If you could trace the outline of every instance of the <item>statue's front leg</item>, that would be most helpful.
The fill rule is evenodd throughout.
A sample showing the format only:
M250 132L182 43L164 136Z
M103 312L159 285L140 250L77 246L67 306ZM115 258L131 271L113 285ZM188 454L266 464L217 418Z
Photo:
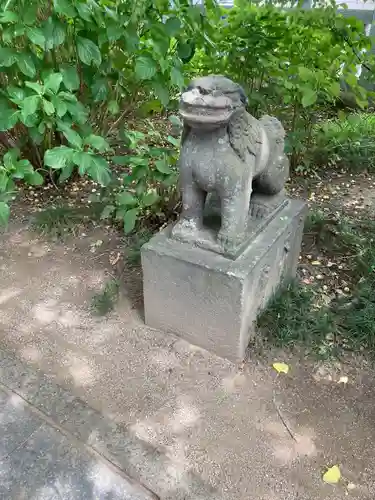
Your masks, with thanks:
M251 178L247 182L238 184L223 194L221 198L221 227L218 236L218 242L220 243L224 250L229 251L234 250L244 239L247 227L249 208L251 193Z
M193 178L191 169L184 168L181 172L182 198L182 202L183 206L180 218L172 230L172 236L179 239L188 240L192 239L202 229L203 223L203 212L207 193L197 185Z

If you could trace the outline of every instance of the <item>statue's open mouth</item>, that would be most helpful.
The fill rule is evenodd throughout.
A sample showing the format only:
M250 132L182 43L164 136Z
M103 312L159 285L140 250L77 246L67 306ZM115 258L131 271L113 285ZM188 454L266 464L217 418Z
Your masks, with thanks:
M227 106L223 107L212 107L205 105L201 103L197 104L188 104L182 100L180 103L180 109L179 111L182 118L190 122L207 123L224 123L228 121L231 117L233 111L232 107Z

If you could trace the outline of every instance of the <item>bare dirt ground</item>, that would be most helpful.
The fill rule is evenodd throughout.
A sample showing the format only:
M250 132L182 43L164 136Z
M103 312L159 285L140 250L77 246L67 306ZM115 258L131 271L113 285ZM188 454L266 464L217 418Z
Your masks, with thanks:
M267 359L251 359L238 367L172 336L147 328L142 322L141 277L138 267L126 267L122 280L120 298L113 312L104 317L97 316L91 309L92 298L115 272L113 256L123 255L123 243L114 231L97 228L83 230L63 243L54 243L31 232L20 220L0 237L0 343L23 360L38 368L111 419L127 428L138 438L164 453L169 459L168 476L190 488L188 473L194 473L215 492L214 498L226 500L337 500L345 498L372 500L375 496L375 450L375 398L374 371L366 362L352 357L345 362L323 364L297 358L282 352L270 353ZM340 177L330 184L318 184L305 195L322 207L338 203L338 211L348 203L353 211L374 203L375 180ZM343 477L338 485L327 485L322 480L323 471L335 464L339 464ZM311 263L313 250L302 251L301 268L307 269L308 277L332 271L332 267L318 271ZM287 362L290 367L289 375L277 376L271 365L274 360Z

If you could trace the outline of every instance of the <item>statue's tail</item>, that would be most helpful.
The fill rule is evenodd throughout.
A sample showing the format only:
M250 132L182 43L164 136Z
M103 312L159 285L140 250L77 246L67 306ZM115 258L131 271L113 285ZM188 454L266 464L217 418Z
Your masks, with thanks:
M283 141L285 138L285 131L283 126L280 121L276 118L268 115L264 115L259 121L264 128L268 136L271 140L271 142L275 141L277 143Z

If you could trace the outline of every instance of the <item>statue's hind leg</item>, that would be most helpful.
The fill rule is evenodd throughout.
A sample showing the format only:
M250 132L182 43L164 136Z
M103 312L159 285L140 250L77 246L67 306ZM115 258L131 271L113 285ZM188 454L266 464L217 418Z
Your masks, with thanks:
M274 210L282 203L286 196L285 190L284 186L289 176L289 163L288 159L285 155L281 155L278 159L280 161L272 163L269 167L253 180L253 194L250 201L250 215L254 218L262 218Z

